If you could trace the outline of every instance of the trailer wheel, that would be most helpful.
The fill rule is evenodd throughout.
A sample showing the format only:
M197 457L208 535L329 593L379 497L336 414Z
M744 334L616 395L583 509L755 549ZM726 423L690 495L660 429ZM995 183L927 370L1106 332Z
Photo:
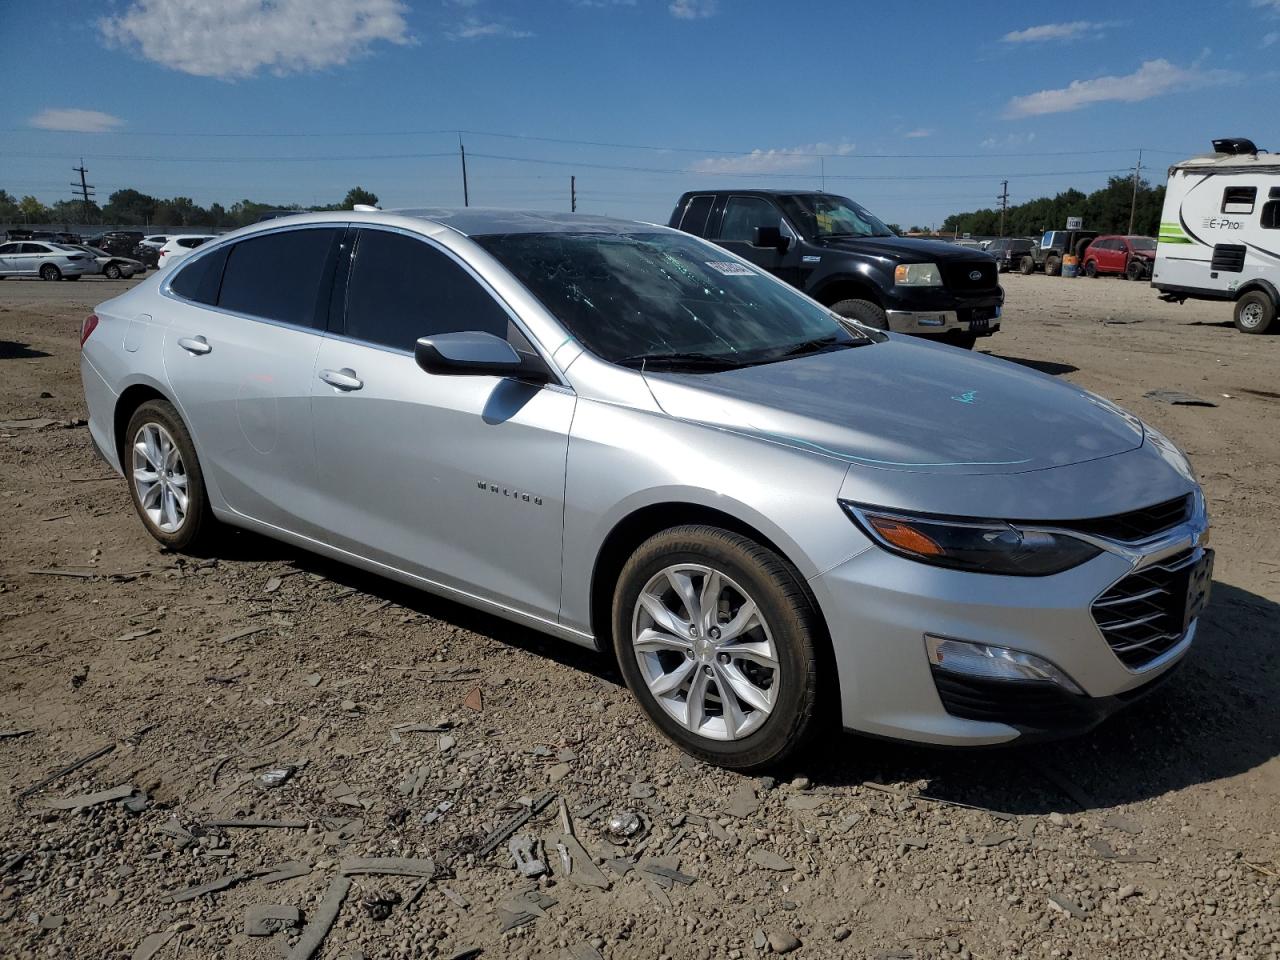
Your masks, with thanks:
M1035 261L1033 256L1029 255L1024 255L1020 261L1019 268L1022 275L1029 275L1033 273L1035 269Z
M1046 258L1044 268L1046 275L1051 276L1058 276L1061 271L1061 258L1055 255L1051 255Z
M1252 290L1242 295L1236 302L1234 320L1236 327L1242 332L1252 334L1263 334L1276 325L1277 304L1262 290Z

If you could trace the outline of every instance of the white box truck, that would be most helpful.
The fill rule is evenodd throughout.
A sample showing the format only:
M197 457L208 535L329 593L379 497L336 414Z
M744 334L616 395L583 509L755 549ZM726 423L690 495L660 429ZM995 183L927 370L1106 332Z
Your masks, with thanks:
M1161 218L1152 282L1165 300L1181 303L1188 298L1233 301L1236 328L1247 333L1280 332L1280 158L1259 149L1247 139L1213 140L1214 153L1179 162L1171 167Z

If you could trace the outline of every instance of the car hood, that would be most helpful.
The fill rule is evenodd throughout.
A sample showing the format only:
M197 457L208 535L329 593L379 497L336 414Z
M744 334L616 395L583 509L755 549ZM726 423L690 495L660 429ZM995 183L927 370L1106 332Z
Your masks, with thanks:
M893 236L889 237L868 237L821 240L820 244L830 249L847 250L876 255L892 260L905 263L914 262L974 261L990 257L989 253L977 248L964 247L942 241L924 240Z
M1143 445L1144 431L1141 422L1104 399L1015 363L893 335L884 342L718 373L648 372L645 377L659 406L671 416L751 435L867 467L899 471L959 474L1010 474L1045 469L1116 455Z

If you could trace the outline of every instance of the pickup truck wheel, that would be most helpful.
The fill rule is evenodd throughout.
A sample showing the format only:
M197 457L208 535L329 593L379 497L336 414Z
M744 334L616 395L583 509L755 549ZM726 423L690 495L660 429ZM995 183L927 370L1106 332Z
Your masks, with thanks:
M628 686L651 721L684 751L706 762L741 771L775 768L802 748L819 728L819 644L826 642L818 615L798 573L778 554L739 534L709 525L686 525L659 532L639 547L622 570L614 593L612 621L617 660Z
M1061 271L1061 258L1051 254L1045 261L1044 268L1046 275L1051 276L1058 276Z
M1259 290L1253 290L1242 295L1236 302L1234 320L1236 327L1242 332L1252 334L1264 334L1276 326L1277 305L1267 294Z
M1090 278L1096 278L1097 274L1097 266L1096 261L1090 260L1085 264L1084 271L1085 275Z
M889 330L887 314L881 307L870 301L859 299L846 299L832 305L831 309L841 316L853 319L865 325L876 329Z
M1033 273L1035 269L1035 261L1032 255L1024 255L1020 262L1019 269L1022 275L1029 275Z

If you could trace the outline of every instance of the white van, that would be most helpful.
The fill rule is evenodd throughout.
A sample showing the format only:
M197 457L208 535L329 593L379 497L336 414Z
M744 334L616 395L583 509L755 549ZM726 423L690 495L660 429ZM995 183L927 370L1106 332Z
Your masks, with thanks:
M1260 151L1251 141L1243 139L1213 140L1214 153L1189 159L1171 167L1161 219L1152 283L1166 300L1180 303L1189 298L1235 301L1235 326L1243 332L1259 334L1280 328L1277 316L1280 305L1280 156Z

